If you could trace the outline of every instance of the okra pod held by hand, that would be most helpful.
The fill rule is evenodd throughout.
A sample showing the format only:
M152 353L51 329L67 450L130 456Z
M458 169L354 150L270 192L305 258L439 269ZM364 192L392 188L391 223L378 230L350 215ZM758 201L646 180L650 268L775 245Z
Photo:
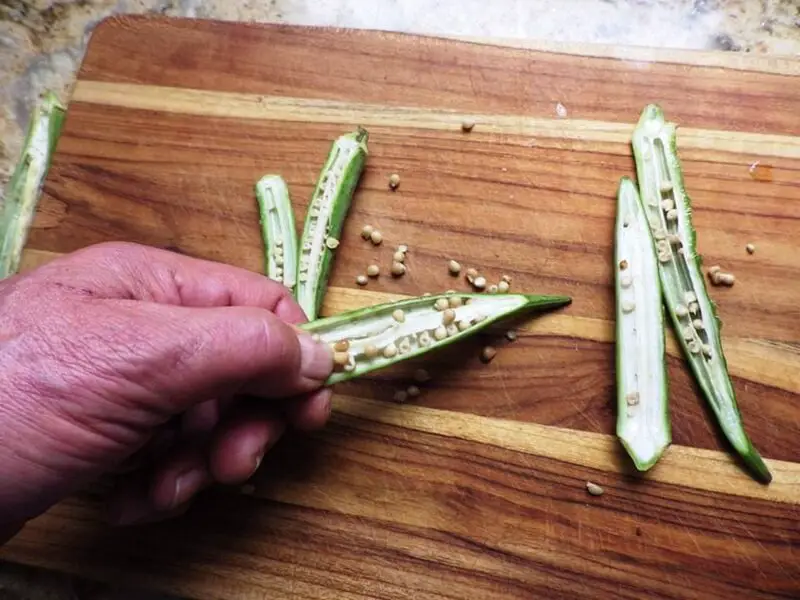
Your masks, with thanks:
M333 144L312 196L305 221L303 234L300 242L296 298L310 321L316 319L324 298L334 253L339 243L339 237L357 185L364 167L367 155L368 132L360 127L357 131L339 137Z
M637 468L642 471L650 469L658 460L671 442L665 350L664 322L658 266L648 222L639 202L639 195L635 185L629 178L623 177L619 184L615 233L616 353L617 405L617 435Z
M297 240L293 213L287 185L280 175L265 175L256 183L256 194L259 206L261 226L265 249L265 264L267 277L281 283L293 292L296 284L297 264Z
M13 275L18 270L23 248L34 216L40 195L61 130L65 114L65 109L54 94L48 92L32 114L22 152L7 189L4 202L0 209L0 280Z
M441 294L408 299L356 310L303 324L301 328L318 336L333 347L337 368L327 382L331 384L350 379L445 346L474 334L499 320L527 312L543 311L566 305L572 301L569 297L513 294L503 295L457 294Z
M695 245L695 231L692 223L690 199L686 192L676 146L676 125L666 121L662 110L657 105L647 105L633 133L632 142L642 206L653 234L664 300L679 341L692 371L724 434L755 477L762 482L769 482L773 476L752 444L745 430L723 352L720 335L721 325L707 291Z

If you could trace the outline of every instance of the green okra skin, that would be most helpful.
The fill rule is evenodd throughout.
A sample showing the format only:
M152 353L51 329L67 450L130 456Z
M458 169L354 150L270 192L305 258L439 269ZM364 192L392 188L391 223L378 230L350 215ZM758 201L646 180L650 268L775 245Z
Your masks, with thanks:
M322 170L310 202L298 253L298 281L296 289L296 298L310 322L315 320L323 303L335 251L356 187L360 179L367 157L368 132L360 127L357 131L340 136L333 144Z
M261 178L255 186L260 215L260 221L265 252L265 272L268 277L284 285L294 294L297 278L297 237L293 212L287 185L281 176L269 174Z
M648 222L640 203L638 189L628 177L622 177L618 188L615 238L616 358L617 400L616 434L638 470L647 471L657 462L672 441L669 414L662 293L657 259Z
M696 233L692 224L691 201L686 192L676 144L676 124L667 121L661 108L656 105L647 105L633 133L632 143L637 172L641 204L650 224L659 263L659 272L664 300L678 339L692 371L724 434L755 478L765 483L771 481L772 475L746 433L728 371L721 341L721 323L717 316L715 306L709 297L696 250Z
M21 155L8 186L4 202L0 210L0 280L16 273L19 267L23 248L36 210L41 192L62 127L66 110L53 93L48 92L33 112L29 124Z
M346 363L339 363L326 384L332 384L348 380L446 346L473 335L497 322L523 313L551 310L571 303L570 297L514 294L499 295L456 293L411 298L356 310L306 323L299 327L318 336L323 341L332 345L338 356L346 358Z

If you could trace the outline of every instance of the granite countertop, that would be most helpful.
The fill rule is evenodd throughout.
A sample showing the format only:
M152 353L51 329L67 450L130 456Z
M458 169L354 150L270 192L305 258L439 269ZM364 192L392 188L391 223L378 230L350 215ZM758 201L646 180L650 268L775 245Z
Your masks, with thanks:
M103 18L112 14L152 13L199 18L369 28L432 34L465 35L542 40L552 42L619 44L742 52L800 57L800 0L559 0L495 0L488 11L486 0L335 0L0 0L0 188L4 188L16 161L32 107L43 90L52 89L66 102L92 29ZM143 594L96 585L57 575L0 563L0 599L97 599L144 598Z

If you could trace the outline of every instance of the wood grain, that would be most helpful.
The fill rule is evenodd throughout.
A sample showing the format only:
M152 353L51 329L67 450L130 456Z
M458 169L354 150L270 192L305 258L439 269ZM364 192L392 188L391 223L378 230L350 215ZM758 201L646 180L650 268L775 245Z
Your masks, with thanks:
M465 286L447 275L448 258L480 268L491 280L510 273L514 290L572 295L571 307L521 324L520 341L504 346L491 366L479 364L480 339L443 351L425 362L435 377L414 405L396 406L386 402L418 364L400 366L339 387L332 427L306 439L292 434L266 461L249 496L218 489L176 523L118 532L101 525L96 492L79 495L37 520L0 553L2 557L120 581L147 581L155 587L199 598L642 598L774 598L799 596L800 411L799 244L800 194L800 124L792 112L800 99L799 61L768 63L739 56L655 53L660 60L646 62L647 51L590 49L540 50L384 33L126 17L103 22L92 38L24 258L26 270L92 243L123 238L260 271L262 255L252 183L265 172L281 172L289 184L299 222L332 138L360 123L370 130L370 157L342 238L324 311L327 315L393 298ZM674 445L652 473L634 474L614 437L611 241L617 180L634 172L627 139L642 107L657 100L680 126L679 139L702 254L738 275L734 288L710 290L724 322L723 341L747 429L776 476L768 488L752 482L729 456L670 336L669 367ZM386 265L397 243L409 244L409 275L356 288L353 278L375 259ZM387 241L378 250L358 237L365 222L381 228ZM583 486L591 479L606 488L602 498L588 497ZM386 189L391 172L402 174L398 192ZM465 115L478 123L470 135L459 130ZM566 120L555 116L558 101L568 108Z

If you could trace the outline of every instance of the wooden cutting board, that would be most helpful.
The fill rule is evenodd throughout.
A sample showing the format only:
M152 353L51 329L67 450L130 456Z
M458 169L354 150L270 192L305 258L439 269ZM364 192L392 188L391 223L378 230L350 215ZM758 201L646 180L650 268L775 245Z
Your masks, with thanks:
M800 62L731 55L592 48L533 49L493 43L371 32L123 17L102 23L92 38L25 256L26 268L95 242L128 239L260 271L262 252L252 185L264 172L281 172L290 185L299 222L332 139L360 124L370 129L370 157L344 232L326 302L327 314L404 295L466 287L446 273L449 258L480 269L491 281L509 273L516 291L572 295L571 307L530 321L515 344L498 342L499 354L489 366L479 363L480 340L445 351L425 362L434 377L415 401L400 406L390 402L419 362L339 387L331 426L311 438L291 434L268 458L249 494L223 488L204 495L186 517L170 523L120 531L104 526L93 491L68 500L34 522L0 553L6 559L206 598L800 598L800 117ZM627 139L647 102L659 102L680 126L679 142L701 250L708 265L718 263L738 276L733 289L711 289L724 323L724 344L747 429L775 475L769 487L756 484L731 460L671 338L669 366L674 444L653 472L638 476L615 440L612 231L617 179L634 173ZM354 280L373 259L387 267L394 247L409 244L408 274L398 281L385 277L358 290ZM376 249L358 237L367 222L383 231L385 243ZM399 190L389 192L386 179L395 171L402 177ZM587 480L604 486L602 498L586 494ZM469 135L459 128L465 117L478 123Z

